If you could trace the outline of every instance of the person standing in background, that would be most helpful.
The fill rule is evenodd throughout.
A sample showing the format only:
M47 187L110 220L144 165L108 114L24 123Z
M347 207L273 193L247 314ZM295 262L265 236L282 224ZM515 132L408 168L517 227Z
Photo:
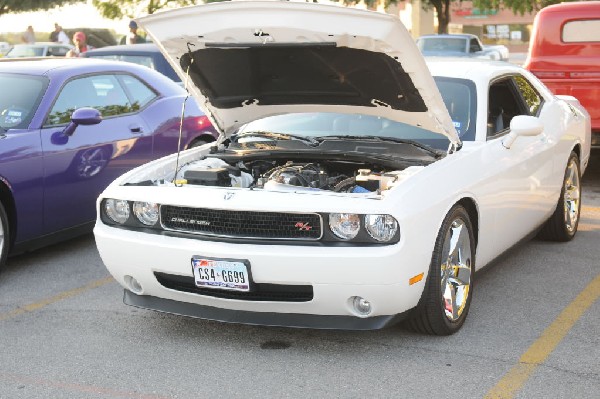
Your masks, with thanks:
M146 43L146 42L145 38L137 34L137 31L138 27L136 22L132 20L129 24L130 33L120 39L120 44L133 44Z
M62 44L70 44L70 41L67 35L63 30L61 26L57 23L54 23L55 29L54 31L50 33L50 41L54 42L58 42Z
M35 42L35 35L32 25L28 26L26 30L22 35L22 41L25 43L30 44L34 44Z
M94 48L86 43L86 36L84 32L78 31L73 36L73 42L76 47L68 51L65 57L78 57L80 54L92 49Z

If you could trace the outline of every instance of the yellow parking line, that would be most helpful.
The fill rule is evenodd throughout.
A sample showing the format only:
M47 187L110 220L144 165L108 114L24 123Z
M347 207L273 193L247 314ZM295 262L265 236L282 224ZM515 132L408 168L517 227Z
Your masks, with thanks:
M506 399L513 398L515 395L523 386L538 366L544 362L580 318L587 310L600 296L600 275L597 275L592 281L560 314L554 321L528 349L521 357L518 364L512 367L504 376L488 393L485 397L487 399Z
M54 296L35 303L26 305L9 312L0 315L0 321L6 320L28 312L32 312L39 309L62 300L73 297L87 291L101 286L113 281L115 280L110 276L108 277L94 281L84 286L71 290L62 292Z

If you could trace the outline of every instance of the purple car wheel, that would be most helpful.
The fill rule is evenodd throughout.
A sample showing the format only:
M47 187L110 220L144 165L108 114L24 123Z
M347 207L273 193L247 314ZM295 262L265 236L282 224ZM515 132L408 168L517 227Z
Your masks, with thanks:
M10 242L8 218L4 206L0 201L0 270L5 262L7 257L9 244Z

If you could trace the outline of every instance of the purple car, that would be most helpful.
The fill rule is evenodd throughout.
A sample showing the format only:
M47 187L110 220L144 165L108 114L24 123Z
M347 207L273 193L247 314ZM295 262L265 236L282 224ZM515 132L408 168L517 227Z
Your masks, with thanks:
M119 175L146 162L177 151L182 107L187 92L176 83L156 71L135 64L88 59L41 59L37 60L0 62L0 267L5 263L7 255L30 250L92 230L95 214L95 201L101 191ZM214 141L218 135L207 118L190 97L186 103L181 142L182 149Z

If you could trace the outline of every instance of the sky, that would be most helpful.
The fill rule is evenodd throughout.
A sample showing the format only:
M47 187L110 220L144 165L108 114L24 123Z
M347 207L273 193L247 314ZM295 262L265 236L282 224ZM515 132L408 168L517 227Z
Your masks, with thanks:
M128 25L129 19L119 20L112 20L103 18L95 7L94 8L89 0L87 4L79 4L62 7L47 11L25 13L11 14L0 16L0 33L11 32L22 32L31 24L36 32L51 32L54 28L55 22L67 29L80 27L99 28L106 28L111 29L120 34L126 34L128 31Z

